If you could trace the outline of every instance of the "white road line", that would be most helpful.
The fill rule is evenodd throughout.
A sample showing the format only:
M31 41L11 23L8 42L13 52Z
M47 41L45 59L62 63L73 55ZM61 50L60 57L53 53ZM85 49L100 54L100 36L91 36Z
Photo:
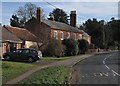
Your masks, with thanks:
M119 76L120 76L120 74L119 74L113 70L112 71L112 72Z
M110 69L106 64L105 66L109 69Z
M110 55L104 59L103 62L103 63L107 69L111 70L113 73L119 76L120 76L120 74L116 72L107 65L106 65L105 61L112 55Z

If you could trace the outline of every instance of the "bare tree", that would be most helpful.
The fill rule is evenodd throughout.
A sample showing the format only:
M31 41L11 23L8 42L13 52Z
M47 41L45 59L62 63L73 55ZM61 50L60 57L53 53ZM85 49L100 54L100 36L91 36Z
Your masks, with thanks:
M16 14L20 20L20 22L24 27L25 22L26 22L33 17L35 17L36 13L37 6L34 4L30 2L28 2L23 6L25 7L19 7L17 11L16 10Z

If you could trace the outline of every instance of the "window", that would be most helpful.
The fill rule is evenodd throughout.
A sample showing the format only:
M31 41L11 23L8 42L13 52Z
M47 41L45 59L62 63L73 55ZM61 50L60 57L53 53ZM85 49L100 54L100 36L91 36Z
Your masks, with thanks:
M74 40L76 40L76 33L74 33Z
M34 50L30 50L30 53L36 53L38 52Z
M16 50L17 44L15 43L10 43L10 51L15 51Z
M29 53L29 50L26 49L21 52L23 53L27 53L25 54Z
M60 32L60 39L63 40L64 38L64 33L62 32Z
M58 35L57 31L54 31L54 38L57 39L58 39Z
M79 34L79 39L82 39L82 34Z
M70 32L68 32L67 35L67 39L71 38L70 37Z
M22 51L23 50L20 49L16 50L16 52L21 53Z

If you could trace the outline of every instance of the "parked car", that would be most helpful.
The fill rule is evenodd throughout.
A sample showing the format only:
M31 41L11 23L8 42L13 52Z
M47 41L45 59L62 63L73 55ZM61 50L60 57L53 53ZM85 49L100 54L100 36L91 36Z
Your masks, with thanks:
M23 61L27 61L31 63L36 61L39 60L38 53L39 52L35 49L31 48L22 48L20 49L15 50L17 51L8 52L3 54L3 58L6 60L12 60Z
M39 49L38 51L38 55L39 59L40 59L44 58L42 57L42 53Z

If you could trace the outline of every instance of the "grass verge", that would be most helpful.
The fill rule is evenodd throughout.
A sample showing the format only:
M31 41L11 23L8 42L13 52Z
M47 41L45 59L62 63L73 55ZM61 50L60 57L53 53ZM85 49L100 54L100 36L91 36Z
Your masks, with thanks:
M68 79L71 71L70 72L71 69L69 67L65 66L52 66L54 67L50 67L39 71L35 73L26 79L25 79L17 84L21 84L22 86L26 86L28 84L33 84L31 85L38 84L47 84L51 85L56 84L67 84L68 83Z
M27 71L34 67L36 67L36 65L26 63L14 62L2 61L2 82L3 84L12 79Z
M54 57L43 57L42 60L53 60L58 61L70 59L78 56L69 56L67 57L58 57L60 58Z

